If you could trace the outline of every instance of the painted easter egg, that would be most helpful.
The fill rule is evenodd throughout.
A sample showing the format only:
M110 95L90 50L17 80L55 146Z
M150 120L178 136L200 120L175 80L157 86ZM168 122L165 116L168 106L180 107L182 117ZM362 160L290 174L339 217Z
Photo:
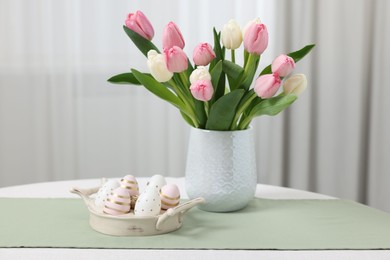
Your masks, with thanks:
M161 202L160 195L157 189L151 189L144 192L138 197L138 198L136 202L134 210L134 214L138 216L155 216L159 215L161 207Z
M98 191L95 198L95 205L99 207L103 207L106 200L114 190L120 186L120 183L116 180L110 180L106 182L102 185L102 186Z
M164 186L163 186L160 192L161 206L161 208L166 210L167 209L175 207L178 205L179 205L180 199L180 192L178 187L174 184L168 184Z
M131 196L135 196L139 195L139 188L138 183L136 179L133 175L125 175L121 180L121 186L129 190Z
M130 212L131 206L131 199L129 191L126 188L122 187L118 187L118 188L114 190L110 196L107 199L104 204L103 212L110 215L120 215L125 214Z
M164 177L161 175L153 175L149 180L146 187L146 191L150 189L157 189L155 190L160 191L163 186L166 185L166 181Z

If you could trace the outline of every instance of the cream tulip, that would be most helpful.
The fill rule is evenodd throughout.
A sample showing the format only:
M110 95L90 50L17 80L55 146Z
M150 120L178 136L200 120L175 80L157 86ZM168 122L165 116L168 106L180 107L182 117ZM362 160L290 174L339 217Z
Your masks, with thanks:
M191 84L192 84L199 80L210 80L211 82L211 76L208 70L205 66L199 66L191 73L190 78L190 80Z
M303 74L294 74L284 82L283 89L284 89L284 93L289 94L293 94L297 96L299 95L306 89L307 85L307 79L305 75Z
M158 82L165 82L169 81L172 77L173 73L168 70L165 60L165 56L163 54L159 54L154 50L150 50L147 55L148 57L147 64L151 74Z
M234 19L232 19L226 24L225 24L221 32L221 39L223 46L227 49L231 49L233 50L239 48L243 40L242 33L240 27Z

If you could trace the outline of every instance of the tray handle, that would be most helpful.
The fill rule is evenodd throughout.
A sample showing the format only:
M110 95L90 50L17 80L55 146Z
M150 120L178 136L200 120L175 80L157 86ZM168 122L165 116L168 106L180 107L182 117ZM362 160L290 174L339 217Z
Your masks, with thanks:
M194 199L184 203L176 207L168 209L166 212L159 217L156 224L156 228L157 230L161 230L161 228L164 223L167 219L175 216L179 213L178 219L180 224L182 221L183 215L189 210L199 204L205 203L205 199L201 197L198 198Z
M101 178L101 186L92 188L85 189L76 187L71 188L70 191L72 193L79 195L83 200L85 204L89 207L90 207L90 203L91 203L93 199L90 198L90 195L97 193L102 185L107 182L107 179L105 178Z
M95 193L99 190L100 187L91 188L87 189L77 188L78 187L74 187L70 189L70 192L78 195L82 198L84 202L87 206L88 207L90 207L90 205L93 199L92 200L89 196Z

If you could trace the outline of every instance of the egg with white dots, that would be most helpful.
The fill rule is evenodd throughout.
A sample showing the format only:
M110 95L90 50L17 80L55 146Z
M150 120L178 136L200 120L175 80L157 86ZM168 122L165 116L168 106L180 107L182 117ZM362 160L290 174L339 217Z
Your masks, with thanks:
M163 186L167 184L165 178L161 175L153 175L149 180L146 187L145 192L146 192L151 189L157 189L155 190L160 191Z
M161 208L161 202L160 195L157 189L151 189L147 191L142 193L138 198L134 208L134 214L137 216L155 216L159 215Z
M180 201L180 192L178 187L174 184L168 184L163 186L160 192L161 206L161 208L165 210L178 206Z
M114 190L120 186L120 183L116 180L109 180L102 185L98 191L95 198L95 205L99 207L103 207L106 200Z
M110 196L107 199L104 204L103 212L110 215L120 215L129 213L131 208L131 197L129 192L126 188L122 187L118 187L118 188L114 190Z
M120 182L121 186L129 190L129 192L131 196L135 196L139 195L139 188L138 183L136 179L133 175L127 175L123 177Z

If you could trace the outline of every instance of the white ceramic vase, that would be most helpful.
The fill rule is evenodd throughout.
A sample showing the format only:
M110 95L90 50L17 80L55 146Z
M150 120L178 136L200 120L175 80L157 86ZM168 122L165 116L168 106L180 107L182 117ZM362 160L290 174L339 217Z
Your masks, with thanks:
M186 190L190 198L204 197L205 203L199 206L201 210L216 212L224 212L235 211L244 208L254 196L257 182L257 177L255 153L252 127L246 130L234 131L214 131L192 128L190 133L190 137L187 157L186 170Z

